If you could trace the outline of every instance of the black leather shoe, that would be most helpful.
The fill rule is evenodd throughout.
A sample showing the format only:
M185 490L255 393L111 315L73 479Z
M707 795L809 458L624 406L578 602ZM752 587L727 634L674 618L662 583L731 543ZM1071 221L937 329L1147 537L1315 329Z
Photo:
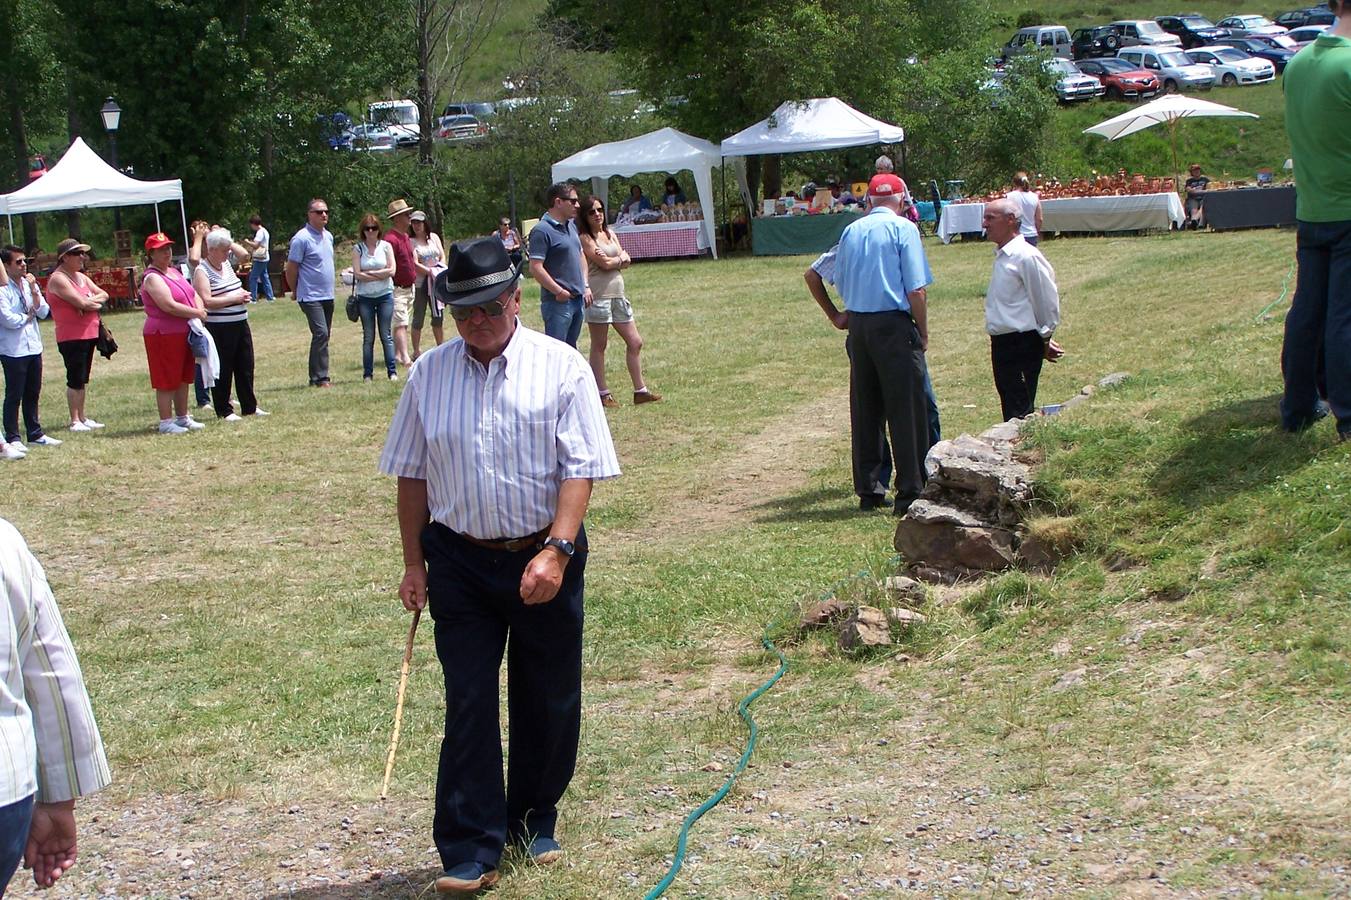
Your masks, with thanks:
M871 511L884 508L891 508L892 502L883 495L877 494L859 496L859 507L861 511Z

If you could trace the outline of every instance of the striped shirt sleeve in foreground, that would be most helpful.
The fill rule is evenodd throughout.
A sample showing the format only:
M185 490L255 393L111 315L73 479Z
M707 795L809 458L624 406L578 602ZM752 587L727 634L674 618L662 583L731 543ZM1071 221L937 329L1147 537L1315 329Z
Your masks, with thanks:
M431 518L455 531L483 539L513 538L532 534L551 524L562 480L576 478L598 480L619 476L620 469L594 379L586 361L570 346L518 325L504 352L485 367L470 357L462 340L457 338L423 355L413 367L394 416L380 464L382 473L426 480Z
M75 653L43 570L16 529L9 523L0 519L0 581L4 594L0 623L0 729L0 805L16 802L36 791L39 802L58 802L86 795L105 787L111 780L108 763Z

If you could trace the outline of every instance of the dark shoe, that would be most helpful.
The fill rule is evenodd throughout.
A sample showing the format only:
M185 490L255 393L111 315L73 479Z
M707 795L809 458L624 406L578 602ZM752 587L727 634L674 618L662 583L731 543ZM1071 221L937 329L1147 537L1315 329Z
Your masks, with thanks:
M480 862L475 861L460 864L444 872L435 882L435 889L438 894L472 894L489 888L495 885L499 878L498 870Z
M859 507L861 511L871 511L884 508L890 508L893 504L883 495L876 494L872 495L861 495L859 501Z
M909 508L918 497L900 497L898 496L895 501L893 509L893 514L898 517L904 516L907 512Z
M526 853L532 861L540 865L550 865L563 857L563 851L556 839L541 836L533 839L525 849Z
M601 396L601 403L604 408L619 408L621 405L611 394L607 393L602 395Z
M639 392L635 392L633 396L633 401L636 406L645 403L660 402L663 398L658 394L649 390Z

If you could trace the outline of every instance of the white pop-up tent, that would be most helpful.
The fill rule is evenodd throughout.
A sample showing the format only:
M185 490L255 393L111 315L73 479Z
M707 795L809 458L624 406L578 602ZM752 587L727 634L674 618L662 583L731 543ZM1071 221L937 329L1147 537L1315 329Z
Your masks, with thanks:
M11 239L13 234L12 217L18 214L86 208L96 208L141 205L178 200L183 218L186 244L186 217L184 213L181 180L143 181L132 178L110 166L78 136L63 156L46 174L18 191L0 196L0 211L8 216ZM157 230L161 230L157 204L155 210Z
M903 128L868 116L835 97L783 102L770 116L727 138L720 144L723 157L744 157L754 155L809 152L879 144L899 143L904 140ZM753 205L743 159L738 159L734 168L739 189L748 209L753 209Z
M600 196L607 206L608 178L612 176L629 177L642 173L659 172L674 173L684 170L693 172L698 197L703 214L703 227L708 245L716 259L716 245L714 229L710 216L714 208L711 186L711 169L721 164L719 146L668 127L632 139L596 145L559 161L552 166L552 181L592 179L592 194Z

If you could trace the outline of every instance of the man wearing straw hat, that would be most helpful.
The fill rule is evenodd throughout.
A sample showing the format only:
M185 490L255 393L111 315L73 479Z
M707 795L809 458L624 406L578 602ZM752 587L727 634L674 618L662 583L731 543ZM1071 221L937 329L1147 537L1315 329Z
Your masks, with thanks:
M409 347L411 312L414 302L414 286L417 279L409 227L414 210L403 197L389 202L387 216L390 226L383 239L392 247L395 263L392 322L394 344L397 361L406 367L412 363Z
M435 884L439 893L471 893L496 884L501 853L510 842L539 864L554 863L563 853L555 838L558 802L574 772L580 728L583 574L588 550L582 522L594 480L617 477L619 466L592 372L576 349L524 327L519 319L519 271L496 236L455 243L433 289L456 325L460 337L424 353L413 366L390 427L379 469L398 478L397 507L405 570L399 596L408 611L430 610L445 681L446 711L437 782L433 835L445 871ZM503 785L498 685L503 651L508 657L509 759Z

